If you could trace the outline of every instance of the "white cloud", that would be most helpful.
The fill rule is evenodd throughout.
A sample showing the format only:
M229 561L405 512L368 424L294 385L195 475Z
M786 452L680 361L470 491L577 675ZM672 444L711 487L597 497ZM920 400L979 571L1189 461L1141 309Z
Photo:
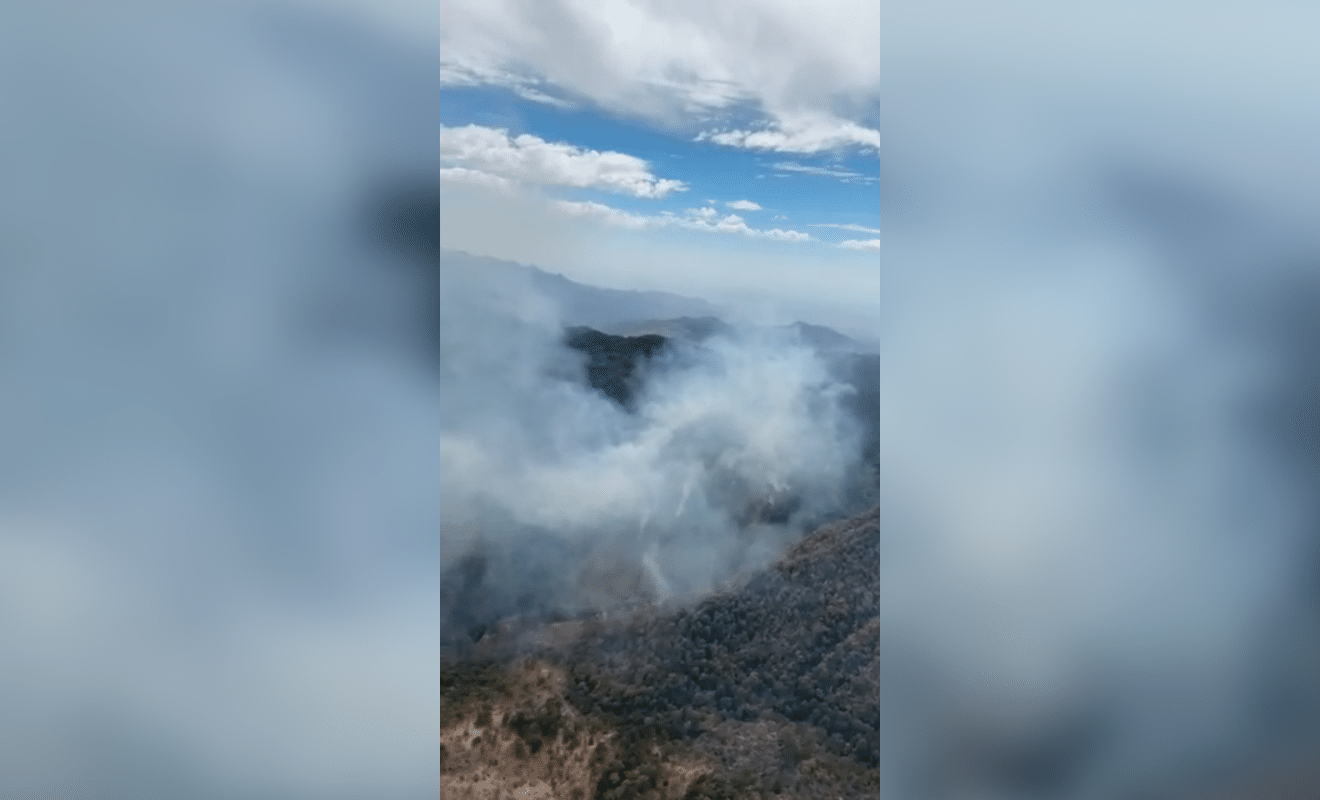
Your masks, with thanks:
M756 211L763 210L761 206L753 201L745 200L739 200L725 203L726 207L742 211Z
M723 218L718 218L718 213L712 208L707 207L698 209L687 209L682 217L671 212L662 212L661 220L666 224L697 230L703 230L713 232L740 233L751 235L755 233L739 216L730 214Z
M851 223L840 224L838 223L819 223L817 224L809 224L808 226L812 227L833 228L863 233L880 234L881 230Z
M658 178L650 172L647 161L622 153L610 151L602 152L580 148L566 143L552 143L529 134L510 137L506 130L474 125L460 127L440 127L441 161L450 169L464 169L521 182L602 190L644 198L663 198L675 191L687 190L684 182Z
M849 240L842 242L839 246L843 248L855 250L879 251L881 248L881 240L877 238L868 240Z
M808 241L811 237L805 233L789 230L771 229L773 230L763 231L762 235L775 240L799 242L797 241Z
M731 214L713 222L707 221L702 224L711 226L714 230L720 232L741 233L753 235L757 232L750 228L740 216Z
M441 86L499 86L514 92L525 99L563 109L575 107L573 103L567 100L549 95L542 89L549 88L544 80L515 73L507 70L484 68L476 66L446 63L442 63L440 69L440 78Z
M774 127L756 130L705 131L696 136L696 141L709 141L722 145L752 149L809 154L852 146L880 151L880 134L877 130L831 116L822 116L808 122L782 123Z
M515 181L490 173L459 167L453 167L440 169L440 178L442 182L461 183L506 193L516 191L519 184Z
M633 230L652 228L673 227L715 233L737 234L787 242L813 241L809 234L797 231L776 229L764 230L749 227L741 216L731 214L721 217L714 208L707 207L688 209L681 214L665 211L658 215L647 216L629 213L601 203L557 200L549 202L549 208L559 215L590 219L612 226Z
M497 76L513 72L532 75L561 91L615 111L699 129L710 126L710 118L733 111L759 116L767 129L723 135L728 144L789 152L809 152L851 146L878 149L880 138L873 121L878 103L880 71L880 4L872 0L827 0L810 4L786 0L730 0L721 4L659 3L648 0L550 0L536 4L514 0L447 0L440 49L451 73Z
M847 182L873 183L877 178L849 170L801 164L796 162L777 162L773 166L777 171L812 175L826 177L835 177Z
M688 229L722 233L735 233L755 237L763 237L779 241L801 242L811 240L808 234L795 231L786 231L778 229L762 230L751 228L740 216L731 214L719 219L715 209L707 207L699 209L688 209L682 217L663 211L661 218L665 223L679 226Z

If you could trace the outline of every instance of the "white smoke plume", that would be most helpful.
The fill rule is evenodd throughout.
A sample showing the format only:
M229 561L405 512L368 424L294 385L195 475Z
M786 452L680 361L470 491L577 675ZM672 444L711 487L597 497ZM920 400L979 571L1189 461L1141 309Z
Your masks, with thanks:
M453 604L487 608L455 611L453 638L466 636L459 618L476 625L513 611L571 614L666 598L682 602L707 594L737 575L771 560L807 521L845 509L860 465L860 426L840 402L856 389L832 376L821 356L782 333L711 337L698 345L679 341L644 364L636 400L629 410L588 385L583 354L567 348L561 311L531 284L455 257L441 267L442 506L447 519L443 558L448 572L477 547L491 572ZM768 520L754 512L757 502L792 504L778 519ZM508 559L522 561L525 574L495 574Z

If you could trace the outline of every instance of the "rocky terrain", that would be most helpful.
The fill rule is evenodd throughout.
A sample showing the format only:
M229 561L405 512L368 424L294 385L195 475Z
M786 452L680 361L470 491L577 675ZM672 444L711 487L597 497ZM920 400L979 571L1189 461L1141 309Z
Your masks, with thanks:
M607 334L585 326L569 328L565 333L565 344L587 356L585 366L587 383L624 407L631 407L640 382L640 366L655 355L670 341L659 334L646 334L638 336L618 336Z
M879 699L879 512L877 508L821 528L797 543L777 564L742 585L680 609L644 607L586 619L495 624L471 651L442 665L442 784L444 798L540 797L578 800L865 797L878 795Z

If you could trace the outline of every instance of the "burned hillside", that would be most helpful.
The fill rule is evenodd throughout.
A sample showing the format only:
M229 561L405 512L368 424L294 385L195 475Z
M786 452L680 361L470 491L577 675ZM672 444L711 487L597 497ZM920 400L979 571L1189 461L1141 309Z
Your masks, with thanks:
M484 792L525 790L545 798L767 798L864 797L878 794L879 696L878 508L819 529L790 549L781 560L743 585L676 612L642 609L614 617L545 624L538 648L503 651L493 645L484 651L493 657L446 663L442 676L443 774L448 797L478 797Z
M595 451L580 443L573 446L593 457L621 455L617 469L570 486L582 488L624 480L646 489L613 519L605 515L570 526L555 521L541 522L485 501L477 521L455 524L449 540L459 542L444 555L441 593L442 647L463 654L501 621L567 619L629 605L705 595L718 584L766 565L806 531L874 505L878 491L879 356L838 351L819 355L793 344L761 348L725 336L700 343L653 334L620 337L580 325L562 330L565 360L546 359L554 371L542 393L566 392L576 406L569 423L590 423L581 438L600 442ZM527 423L537 438L567 440L560 428L529 413ZM690 548L709 549L718 547L692 579ZM482 396L485 404L535 391L534 385ZM487 493L507 477L495 475L476 489ZM633 459L640 450L651 460L639 464ZM525 462L510 465L510 470L527 470ZM557 492L571 485L556 478Z

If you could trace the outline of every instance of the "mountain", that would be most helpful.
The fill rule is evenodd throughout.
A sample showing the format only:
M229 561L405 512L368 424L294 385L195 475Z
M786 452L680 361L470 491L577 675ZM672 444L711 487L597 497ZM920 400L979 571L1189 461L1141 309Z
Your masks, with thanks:
M611 619L566 620L522 628L500 622L480 644L483 658L442 663L442 730L441 767L447 797L483 796L481 787L496 784L525 788L531 796L677 799L867 797L878 795L879 721L879 512L873 509L818 529L745 584L681 610L643 610Z
M608 334L586 326L571 327L565 330L564 344L585 356L585 383L631 411L635 396L643 388L645 368L664 351L673 353L684 344L697 345L714 334L734 331L730 326L713 317L694 319L685 317L656 324L639 323L635 328L647 332L632 336ZM878 354L854 351L838 344L857 343L825 327L796 323L780 329L795 332L807 331L807 343L822 342L823 346L816 348L832 379L850 387L853 391L841 398L841 404L860 426L863 463L879 467L879 397L880 363Z
M617 322L600 326L602 331L621 336L657 335L697 344L715 336L734 337L742 335L768 336L791 343L800 344L822 353L833 352L872 353L872 348L829 327L798 321L787 325L773 326L742 324L736 327L715 316L690 317L682 316L675 318Z
M509 298L530 295L550 303L562 322L567 325L591 326L599 329L630 320L660 319L678 317L707 317L719 314L721 310L706 301L665 292L608 289L577 283L559 274L550 273L533 266L473 255L460 251L441 249L440 254L442 291L477 285L486 293L497 292Z
M810 347L819 351L841 351L859 353L867 352L868 348L855 340L827 327L799 321L787 326L782 326L780 330L788 330L802 344Z
M468 254L462 251L440 249L441 292L477 288L482 294L515 300L521 295L533 296L549 303L565 326L587 326L611 335L632 337L651 334L698 344L715 335L731 336L738 332L775 335L823 352L874 352L870 347L827 326L798 321L786 325L768 326L747 324L731 325L727 311L704 300L666 292L609 289L583 284L530 265ZM412 207L404 206L396 214L406 214Z
M736 329L716 316L706 316L698 317L682 316L677 318L619 322L609 325L602 326L604 332L620 336L658 335L670 339L676 339L698 344L714 336L733 336Z
M669 341L663 336L652 334L631 337L610 335L585 326L579 326L566 329L565 342L567 346L586 355L586 378L589 385L626 408L631 408L633 399L639 388L638 368L657 354Z

